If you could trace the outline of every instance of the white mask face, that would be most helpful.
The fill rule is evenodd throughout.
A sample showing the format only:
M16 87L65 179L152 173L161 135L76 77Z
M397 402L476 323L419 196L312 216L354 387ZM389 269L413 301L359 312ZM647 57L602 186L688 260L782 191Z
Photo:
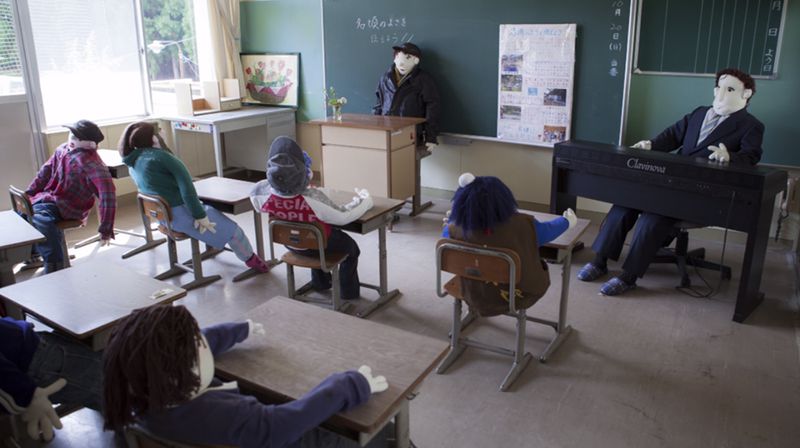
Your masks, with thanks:
M415 56L407 54L403 52L397 52L394 59L394 64L398 71L401 75L405 75L411 71L419 62L419 58Z
M193 368L194 373L198 374L200 378L200 384L199 389L192 393L192 398L193 398L203 393L208 388L212 381L214 376L214 358L207 341L205 337L201 334L202 343L198 345L198 358L197 362Z
M725 74L721 76L718 82L718 86L714 88L714 95L713 108L715 113L722 116L726 116L736 112L746 107L748 99L752 96L752 90L744 88L743 82L734 76Z

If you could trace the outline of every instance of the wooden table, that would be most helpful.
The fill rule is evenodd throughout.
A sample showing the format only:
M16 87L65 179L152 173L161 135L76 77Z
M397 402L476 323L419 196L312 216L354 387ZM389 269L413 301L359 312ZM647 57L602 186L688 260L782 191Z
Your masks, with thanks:
M214 176L194 182L194 186L201 201L213 207L222 212L236 215L247 212L253 212L256 241L256 253L264 260L264 243L261 213L253 208L250 198L250 193L255 183L246 181ZM250 268L235 276L232 281L236 282L262 273L254 269Z
M425 118L356 114L343 114L341 121L330 117L309 122L320 126L320 135L322 146L322 165L324 184L329 188L351 191L355 188L366 188L373 195L405 200L411 197L412 209L411 216L415 216L431 205L432 203L420 204L420 169L421 159L430 154L425 147L417 147L417 126L425 122ZM355 171L359 176L352 176Z
M422 381L445 354L449 346L446 342L313 306L282 297L276 297L249 312L243 317L263 324L267 331L265 336L255 335L216 359L216 374L226 380L236 380L242 390L268 403L286 402L301 397L332 373L356 369L363 365L371 366L374 374L387 376L389 390L371 396L368 402L350 411L337 414L327 421L325 426L360 441L363 446L394 416L398 447L409 447L409 413L408 398L418 390Z
M13 267L17 264L29 259L31 256L31 249L34 244L47 240L43 235L26 220L13 211L2 211L0 214L0 238L0 286L10 285L15 283L15 277L13 271Z
M569 295L569 287L571 279L571 261L573 249L579 243L579 239L587 229L590 224L590 220L579 218L576 225L562 234L557 238L540 248L540 253L543 257L562 264L562 277L558 321L552 321L531 316L527 318L552 327L557 333L539 357L541 362L546 362L549 357L561 344L571 332L571 326L566 323L567 307ZM520 212L532 215L539 221L549 221L559 216L545 213L520 210Z
M166 238L154 239L152 230L149 221L142 217L145 233L139 233L116 228L112 229L115 234L119 233L141 238L145 240L144 244L128 251L123 254L121 258L125 259L166 242ZM109 170L111 177L115 179L121 179L129 176L129 171L128 166L123 163L122 158L117 150L105 149L98 149L97 152L103 162ZM74 248L79 248L101 240L98 234L74 244ZM98 208L98 224L100 220Z
M162 303L170 303L186 295L186 291L169 283L153 279L107 261L91 261L17 284L0 288L0 298L5 304L10 316L17 319L24 319L24 313L32 315L47 325L76 339L87 341L96 351L104 347L114 324L135 309ZM153 299L154 293L167 290L163 295Z
M161 118L170 122L176 155L181 158L181 149L180 136L181 132L195 132L211 134L213 141L216 172L217 176L224 177L223 144L223 133L262 126L266 126L266 140L259 156L259 161L266 154L266 150L275 138L282 135L295 136L295 110L290 108L253 106L230 111L212 113L193 116L167 116ZM258 169L263 169L266 159L258 164Z
M386 235L387 226L393 221L394 213L402 207L405 201L373 196L373 207L358 219L340 228L344 230L361 234L366 234L378 229L379 269L379 286L361 282L361 286L378 291L379 297L371 302L366 306L361 307L354 312L357 317L366 317L380 307L399 295L399 289L388 290L388 277ZM345 204L351 201L355 193L330 189L326 188L325 190L329 197L337 204ZM297 290L299 295L311 289L310 282ZM270 243L272 260L274 260L274 249Z

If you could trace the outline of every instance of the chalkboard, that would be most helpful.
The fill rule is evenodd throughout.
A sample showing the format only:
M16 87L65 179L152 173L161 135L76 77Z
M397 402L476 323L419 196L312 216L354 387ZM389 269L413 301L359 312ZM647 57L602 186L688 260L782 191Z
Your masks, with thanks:
M625 79L631 5L631 0L493 0L407 0L400 2L365 0L323 0L325 72L326 84L348 99L344 112L369 114L376 101L375 92L380 76L391 66L393 57L392 46L409 40L422 48L421 68L435 76L442 99L441 132L496 138L499 26L503 24L542 24L577 23L576 57L572 133L573 138L612 143L619 143L624 105Z
M773 77L777 75L780 44L787 0L641 0L638 30L639 30L635 66L638 73L673 73L714 74L720 69L728 67L738 68L757 77Z

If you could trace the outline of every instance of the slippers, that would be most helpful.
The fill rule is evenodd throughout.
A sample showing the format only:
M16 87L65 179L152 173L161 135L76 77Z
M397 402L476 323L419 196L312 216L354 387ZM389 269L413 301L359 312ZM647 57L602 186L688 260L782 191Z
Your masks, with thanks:
M620 295L636 287L636 283L629 284L624 281L618 277L613 277L602 285L600 289L600 293L606 296L615 296Z
M582 281L587 281L585 282L593 281L602 276L608 273L608 267L599 267L593 263L589 262L581 269L577 275L577 278Z

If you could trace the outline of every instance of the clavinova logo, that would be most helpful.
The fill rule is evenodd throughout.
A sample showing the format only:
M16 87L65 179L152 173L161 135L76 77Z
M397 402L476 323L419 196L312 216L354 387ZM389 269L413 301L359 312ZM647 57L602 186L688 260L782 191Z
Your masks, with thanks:
M642 171L664 174L666 173L666 168L667 167L644 162L640 162L638 158L629 158L626 164L628 168L634 169Z

